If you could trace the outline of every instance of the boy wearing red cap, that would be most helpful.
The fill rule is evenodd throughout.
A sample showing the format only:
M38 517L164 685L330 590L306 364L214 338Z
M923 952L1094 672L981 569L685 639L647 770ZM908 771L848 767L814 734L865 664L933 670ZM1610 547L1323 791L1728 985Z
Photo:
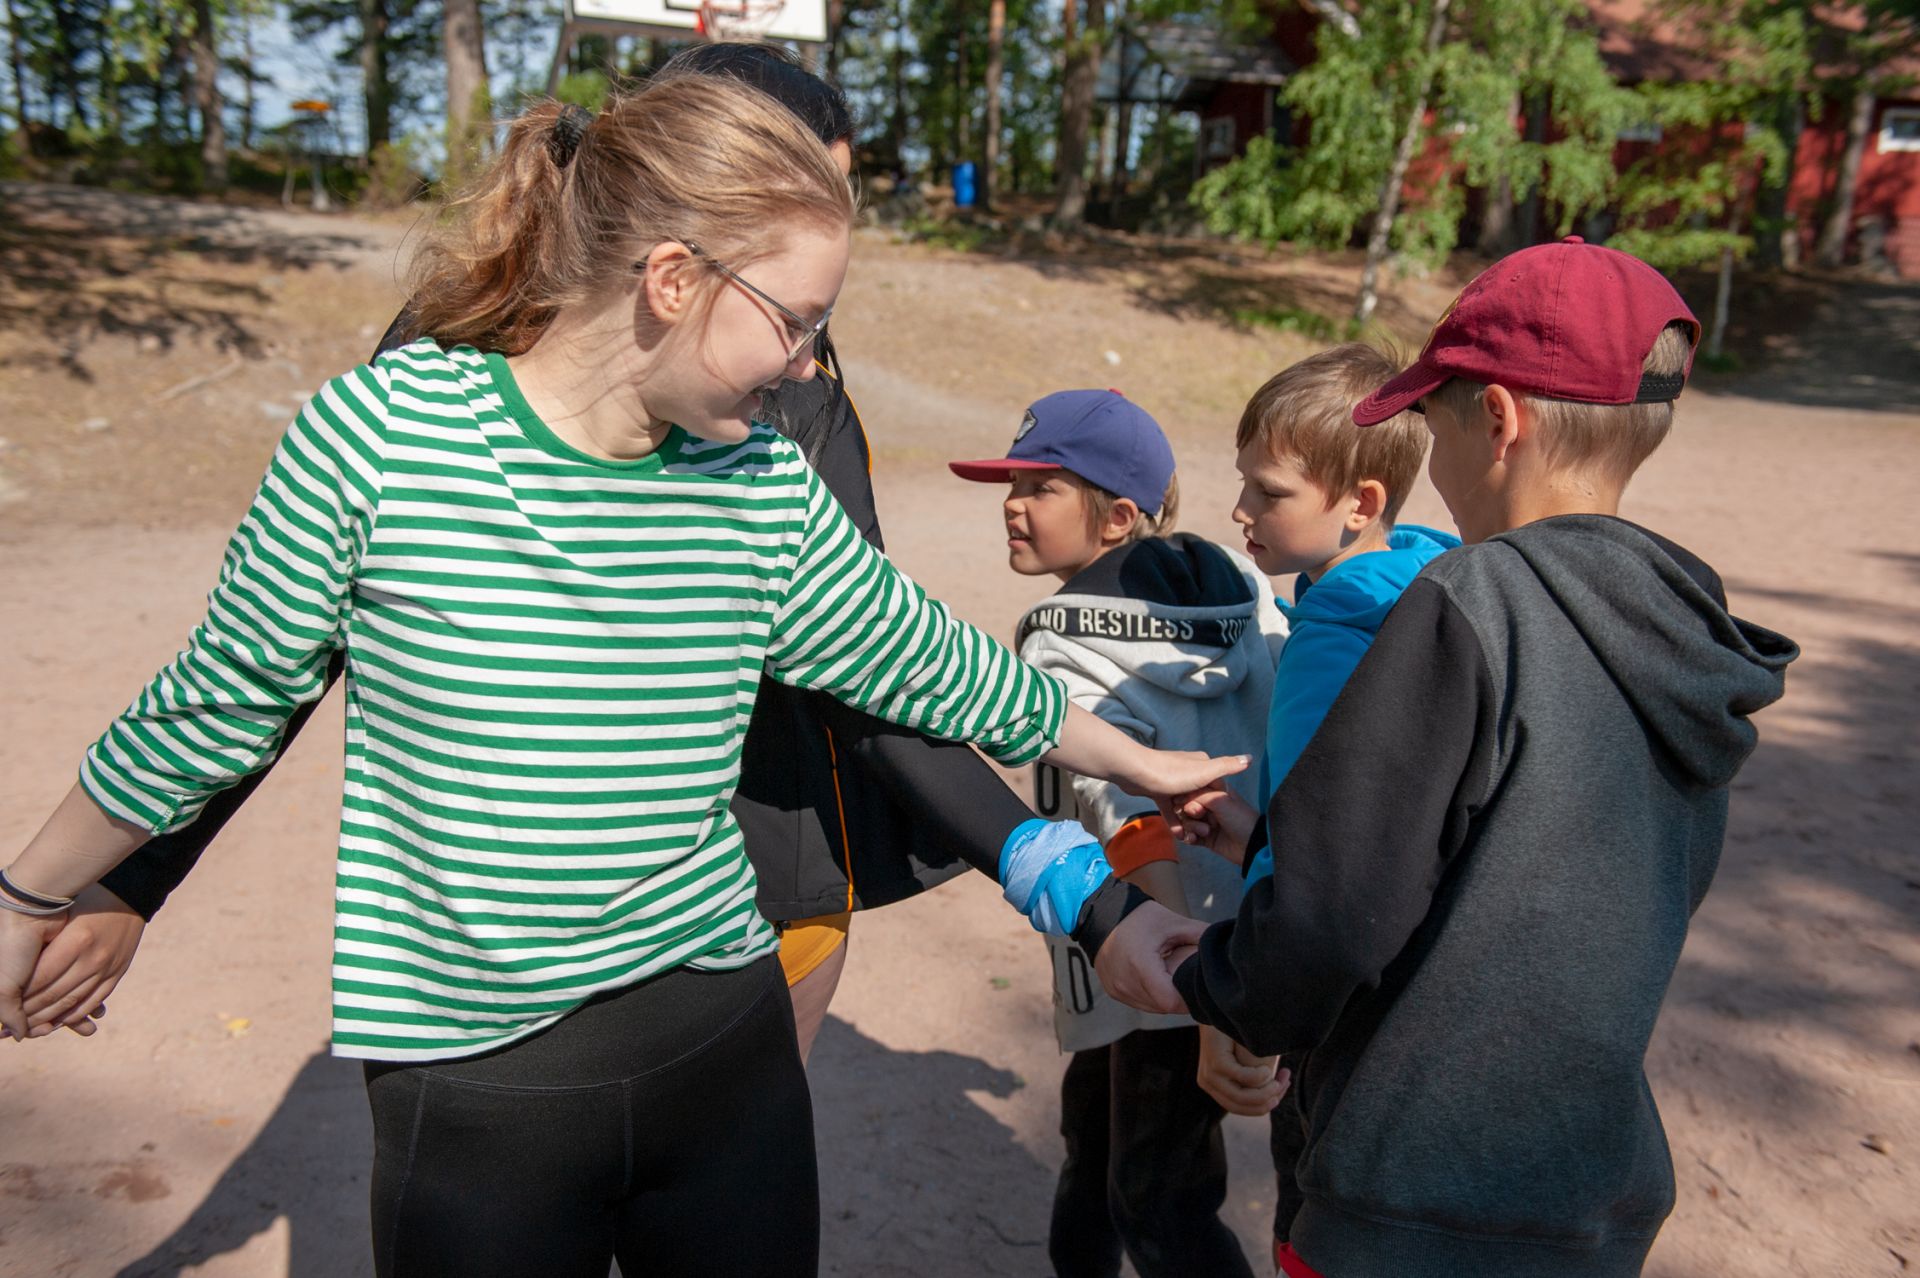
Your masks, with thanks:
M962 478L1009 485L1003 508L1010 568L1024 576L1056 576L1062 589L1028 611L1018 628L1021 659L1060 678L1074 702L1146 743L1255 755L1260 747L1285 622L1252 563L1199 537L1171 532L1178 496L1172 449L1152 416L1116 391L1086 390L1050 394L1029 407L1007 457L950 464ZM1062 1133L1067 1147L1052 1214L1048 1254L1057 1278L1117 1277L1123 1250L1143 1278L1201 1273L1252 1276L1238 1242L1218 1215L1227 1187L1220 1107L1197 1084L1200 1044L1189 1017L1144 1014L1105 996L1084 953L1063 934L1083 913L1070 900L1048 941L1055 982L1055 1028L1062 1050L1073 1054L1062 1082ZM1231 917L1241 898L1242 880L1234 867L1203 849L1179 849L1154 803L1097 780L1043 768L1036 773L1035 807L1047 818L1078 819L1102 846L1112 867L1179 911L1210 920ZM1249 1065L1249 1088L1270 1106L1283 1084L1270 1062ZM1020 905L1022 875L1009 869L1001 876ZM1255 795L1252 773L1232 782Z
M1310 1132L1299 1176L1305 1200L1280 1263L1289 1275L1616 1278L1637 1274L1675 1196L1671 1161L1643 1067L1648 1041L1687 931L1722 851L1730 782L1756 743L1750 715L1780 697L1793 643L1730 615L1718 576L1690 552L1616 514L1625 483L1666 435L1700 327L1666 279L1633 257L1575 239L1510 255L1466 287L1410 369L1353 409L1359 428L1418 408L1433 438L1429 471L1468 544L1433 561L1410 586L1261 818L1217 789L1181 805L1182 834L1228 851L1272 843L1274 877L1251 885L1236 918L1203 929L1107 883L1091 899L1076 938L1091 948L1110 993L1166 1011L1179 1002L1258 1052L1308 1052L1298 1085ZM1180 1000L1151 997L1147 982L1170 973Z

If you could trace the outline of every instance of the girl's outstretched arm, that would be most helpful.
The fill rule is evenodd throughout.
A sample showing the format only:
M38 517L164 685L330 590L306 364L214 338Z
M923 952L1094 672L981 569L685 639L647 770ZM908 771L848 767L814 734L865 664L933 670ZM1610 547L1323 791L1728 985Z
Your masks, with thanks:
M145 829L110 816L76 783L31 842L6 871L7 880L17 888L38 898L71 899L150 837ZM28 1037L29 1030L24 1009L25 992L43 947L66 925L67 914L30 915L0 907L0 1024L16 1040ZM10 897L14 903L27 904L25 897Z
M324 692L328 660L342 643L352 585L379 499L386 391L383 373L365 366L330 382L305 407L278 447L253 504L228 544L220 577L186 648L154 678L82 758L79 780L25 850L5 870L18 889L42 901L74 897L155 834L189 825L209 798L272 761L294 710ZM62 914L34 916L0 908L0 1023L18 1038L27 1032L22 996L42 949L65 922Z
M1201 752L1155 750L1146 746L1088 711L1069 704L1057 747L1044 756L1046 761L1066 771L1107 780L1134 794L1171 797L1191 792L1183 787L1187 780L1198 780L1193 789L1204 789L1221 778L1242 772L1250 762L1246 756L1211 757Z
M1248 765L1244 756L1213 761L1198 753L1154 751L1070 704L1060 681L1021 662L1005 646L950 613L861 538L815 475L807 471L808 509L800 546L786 592L773 620L768 651L769 670L785 683L818 690L887 720L945 739L971 741L1003 764L1018 765L1042 756L1071 771L1108 780L1134 792L1166 797L1199 789Z

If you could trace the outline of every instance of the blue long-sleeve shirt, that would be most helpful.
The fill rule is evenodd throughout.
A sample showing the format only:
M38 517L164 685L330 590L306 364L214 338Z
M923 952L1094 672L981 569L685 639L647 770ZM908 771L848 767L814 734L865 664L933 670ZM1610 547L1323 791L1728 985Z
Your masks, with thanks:
M1461 543L1455 535L1422 526L1405 525L1392 530L1387 550L1357 555L1335 566L1315 582L1301 574L1293 606L1282 605L1290 626L1290 637L1279 660L1268 722L1266 752L1261 765L1260 790L1263 806L1268 803L1360 663L1391 608L1428 562ZM1263 847L1248 868L1249 880L1272 873L1272 851Z

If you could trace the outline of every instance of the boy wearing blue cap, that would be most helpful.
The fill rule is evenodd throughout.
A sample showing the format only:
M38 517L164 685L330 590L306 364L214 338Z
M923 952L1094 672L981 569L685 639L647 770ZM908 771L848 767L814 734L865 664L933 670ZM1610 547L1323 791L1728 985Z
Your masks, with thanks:
M1030 406L1006 458L950 463L963 479L1010 484L1003 508L1010 568L1023 575L1060 577L1063 589L1029 611L1018 626L1021 658L1063 680L1073 701L1150 745L1253 755L1260 750L1285 622L1252 563L1199 537L1172 533L1178 491L1172 450L1153 417L1116 391L1084 390L1051 394ZM1084 952L1065 937L1050 935L1058 1042L1072 1056L1061 1087L1066 1157L1055 1196L1049 1250L1060 1278L1119 1274L1122 1250L1144 1278L1190 1272L1251 1275L1240 1245L1217 1214L1227 1190L1220 1107L1196 1084L1200 1045L1190 1018L1137 1012L1105 995ZM1243 889L1237 869L1207 851L1178 845L1153 803L1107 784L1042 767L1036 771L1036 806L1044 818L1081 821L1103 845L1114 870L1178 911L1209 922L1233 916ZM1249 1089L1276 1100L1283 1085L1269 1066ZM1257 798L1254 776L1232 781Z

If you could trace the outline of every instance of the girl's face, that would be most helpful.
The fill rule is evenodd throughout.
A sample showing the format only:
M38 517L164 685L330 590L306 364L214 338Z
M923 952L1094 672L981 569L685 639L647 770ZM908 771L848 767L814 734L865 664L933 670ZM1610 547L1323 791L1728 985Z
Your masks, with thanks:
M1065 470L1016 471L1002 509L1008 538L1009 566L1018 574L1034 576L1051 574L1067 579L1100 556L1106 547L1092 527L1085 483Z
M675 341L684 357L668 361L650 381L647 397L649 409L700 438L734 443L747 437L750 422L759 415L764 395L787 379L804 381L815 375L814 346L810 341L794 354L793 345L836 301L848 268L850 233L806 228L789 232L779 250L737 269L738 280L698 258L677 257L668 276L643 290L657 314L680 314ZM712 292L710 305L702 316L687 285L705 273ZM806 321L805 327L766 299L770 298Z

